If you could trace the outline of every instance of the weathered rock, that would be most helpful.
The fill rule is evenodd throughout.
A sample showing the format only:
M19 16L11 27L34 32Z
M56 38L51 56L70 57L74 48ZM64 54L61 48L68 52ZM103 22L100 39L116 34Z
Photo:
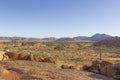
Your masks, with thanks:
M5 69L2 67L0 67L0 79L3 80L20 80L20 75L17 73L13 71Z
M101 74L105 75L109 77L113 77L115 74L116 73L111 64L109 64L100 69Z
M84 66L84 69L86 67L87 71L88 71L98 74L100 73L100 61L93 61L91 67L90 65L87 70L87 67L88 66Z
M112 64L112 63L105 61L100 62L102 61L99 62L95 61L91 63L93 64L90 66L84 65L83 68L85 70L90 71L95 73L104 75L110 77L114 78L118 80L120 80L120 63L116 64Z
M69 69L71 68L67 65L62 65L61 68L64 69Z
M90 66L86 65L84 65L83 67L83 71L84 70L88 71L90 68Z
M113 67L115 70L116 74L114 76L115 79L120 80L120 63L116 63L118 64L114 64Z
M57 58L47 57L49 58L44 58L44 62L52 63L57 64L58 63L58 59Z
M114 75L113 79L114 77L116 80L120 80L120 75Z
M38 62L43 62L44 61L43 58L35 56L34 55L34 60Z
M93 61L91 67L93 70L99 70L100 68L100 62L98 61Z
M112 63L106 61L102 61L100 64L100 69L106 66L107 65L112 65Z
M72 65L68 67L71 69L76 69L77 70L78 69L77 66Z
M117 74L120 75L120 63L115 64L113 65L114 69L118 70L117 71Z
M31 55L28 55L27 60L34 61L34 57L33 54L29 54Z
M93 69L93 70L90 71L97 74L98 74L101 72L98 70Z
M6 56L4 51L0 51L0 61L4 60L8 60L9 59L7 55Z
M17 60L19 55L18 53L12 52L7 52L4 54L8 56L10 60Z
M20 53L18 59L21 60L27 60L28 56L26 53Z

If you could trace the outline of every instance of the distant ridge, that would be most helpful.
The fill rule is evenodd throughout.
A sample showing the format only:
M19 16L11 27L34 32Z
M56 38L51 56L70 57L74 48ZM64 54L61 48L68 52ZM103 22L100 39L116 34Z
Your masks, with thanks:
M76 41L74 40L76 39L72 38L66 37L68 38L60 38L55 41Z
M38 38L33 38L21 37L0 37L0 40L26 40L30 41L35 40L41 40Z
M71 38L69 37L55 38L55 37L41 38L33 38L19 37L0 37L0 40L26 40L30 41L39 40L54 41L74 41L78 40L76 41L81 40L85 40L96 41L108 39L114 37L106 34L102 34L96 33L98 34L94 34L94 35L90 37L86 36L79 36Z
M50 37L46 38L42 38L42 40L57 40L57 38L53 37Z
M74 37L74 39L81 40L90 40L95 41L107 39L114 37L106 34L102 34L96 33L98 34L95 34L92 36L91 37L83 36Z

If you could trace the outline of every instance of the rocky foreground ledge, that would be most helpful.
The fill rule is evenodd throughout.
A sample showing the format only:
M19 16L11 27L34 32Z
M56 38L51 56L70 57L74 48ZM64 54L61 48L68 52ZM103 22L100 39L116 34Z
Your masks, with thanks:
M60 69L62 68L57 65L52 63L45 63L41 62L29 61L19 60L15 60L17 61L1 61L0 64L1 69L0 74L0 80L116 80L108 77L106 77L102 75L89 72L82 71L82 70L66 69Z

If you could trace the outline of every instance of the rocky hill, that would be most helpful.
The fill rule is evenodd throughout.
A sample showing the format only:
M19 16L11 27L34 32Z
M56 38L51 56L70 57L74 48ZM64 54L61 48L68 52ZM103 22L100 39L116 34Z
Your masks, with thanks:
M73 37L75 38L73 39L80 40L91 40L95 41L107 39L112 38L112 36L105 34L100 34L98 33L90 37L84 36Z
M116 37L112 38L104 40L99 41L95 43L94 42L94 46L100 46L105 45L107 47L118 47L119 49L120 45L120 37Z

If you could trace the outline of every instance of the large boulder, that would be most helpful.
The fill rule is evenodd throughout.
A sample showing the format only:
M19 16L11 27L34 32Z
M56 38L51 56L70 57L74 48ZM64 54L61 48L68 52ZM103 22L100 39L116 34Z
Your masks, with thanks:
M0 80L20 80L20 75L17 73L13 71L9 70L6 69L0 66Z
M46 57L48 58L44 58L43 62L45 62L57 64L58 63L58 59L56 58L50 57Z
M91 66L84 65L83 67L83 71L84 70L90 71L95 73L104 75L110 77L114 78L118 80L120 80L120 63L116 64L113 64L109 62L105 61L93 61Z
M98 74L100 73L100 61L93 61L91 66L89 67L88 71Z
M100 66L100 62L98 61L93 61L91 67L93 70L99 70Z
M114 64L113 66L116 72L116 73L114 77L115 78L118 80L120 80L120 63L116 63L118 64Z
M17 60L19 55L18 53L12 52L7 52L4 54L8 56L10 60Z
M120 76L120 63L116 63L118 64L114 64L113 66L117 71Z
M6 53L4 51L0 51L0 61L4 60L8 60L8 56L4 54Z
M27 60L28 56L28 54L24 53L20 53L18 59L21 60Z
M101 74L105 75L109 77L115 77L113 76L117 73L116 72L112 66L113 65L109 64L105 66L100 69Z
M43 58L36 56L34 56L34 60L38 62L43 62L45 60Z
M34 61L34 57L33 54L30 54L23 53L19 54L18 60L19 59L20 60L25 60Z
M27 58L27 60L32 61L34 61L34 57L33 54L29 54Z
M107 65L111 65L113 64L107 61L102 61L100 64L100 69L106 66Z

